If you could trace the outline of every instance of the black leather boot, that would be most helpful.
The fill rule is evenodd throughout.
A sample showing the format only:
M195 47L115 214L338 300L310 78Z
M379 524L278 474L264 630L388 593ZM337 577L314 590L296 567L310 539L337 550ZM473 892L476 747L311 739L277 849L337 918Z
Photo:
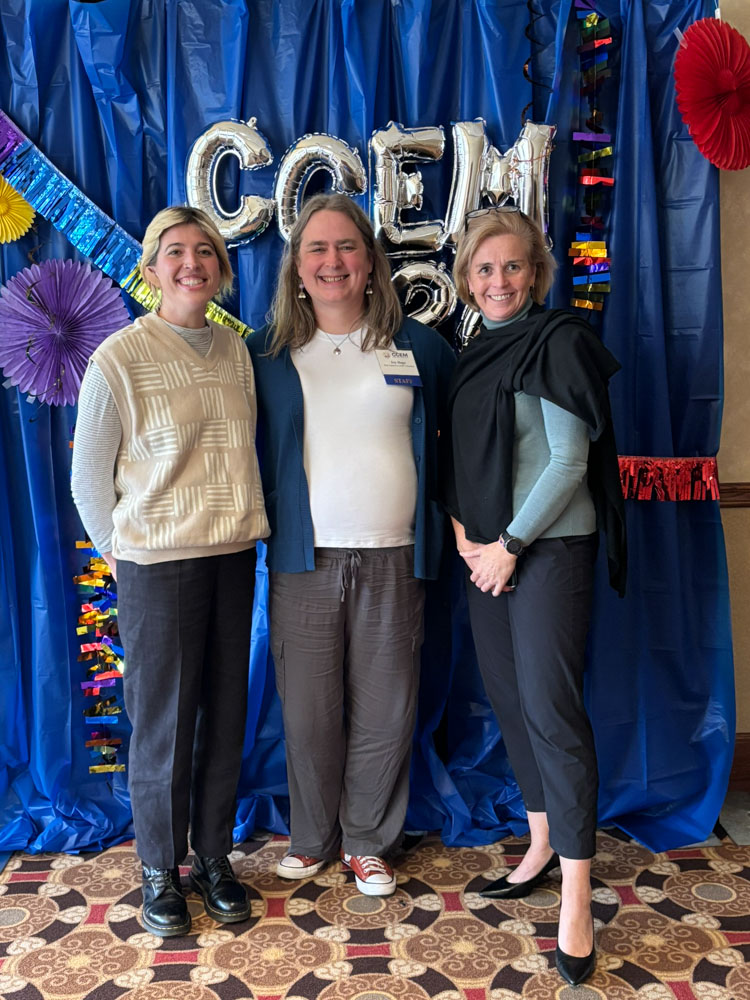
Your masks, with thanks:
M245 889L238 881L226 856L218 857L195 856L190 874L190 882L193 889L203 897L206 912L216 921L224 923L239 922L250 918L251 908Z
M144 864L142 868L143 876L142 890L143 894L142 923L149 932L160 937L182 936L190 932L191 920L186 901L182 892L178 868L164 869L149 867Z

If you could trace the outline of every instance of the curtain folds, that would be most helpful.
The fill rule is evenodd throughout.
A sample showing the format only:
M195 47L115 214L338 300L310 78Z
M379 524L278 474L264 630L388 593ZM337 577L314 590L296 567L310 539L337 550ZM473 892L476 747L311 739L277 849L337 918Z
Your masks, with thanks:
M454 165L451 123L483 117L491 143L504 152L519 136L522 109L532 102L535 119L558 125L549 189L551 231L560 268L551 304L567 305L572 284L566 248L577 230L577 148L571 133L585 127L586 107L578 97L579 45L573 0L533 0L540 17L531 25L527 0L109 0L94 4L63 0L5 0L0 17L0 106L65 175L138 240L156 210L185 198L185 166L192 142L214 121L255 118L274 155L273 165L228 176L238 192L271 197L278 163L294 141L308 132L333 134L358 150L369 175L368 206L374 180L366 149L370 134L393 119L407 127L443 125L447 136L443 161L420 165L425 190L422 212L406 212L403 221L445 218ZM715 455L719 442L722 395L722 341L718 176L691 141L675 107L671 72L680 29L713 12L713 0L597 0L612 26L611 78L602 90L600 107L616 148L606 239L612 255L612 293L598 322L603 339L624 366L611 385L620 453L671 456ZM609 591L600 565L586 685L601 771L600 822L618 825L656 851L701 840L711 831L724 796L733 750L734 710L727 571L717 502L627 503L631 565L627 598L621 602ZM88 851L132 836L125 777L89 774L75 627L78 607L72 581L83 561L74 546L82 531L69 492L69 445L76 412L27 402L16 389L2 389L0 404L0 850ZM413 759L409 830L439 830L448 844L478 844L526 829L523 806L476 669L459 569L448 560L443 578L428 588L422 682ZM257 827L283 832L288 816L282 726L268 651L265 568L259 560L248 716L235 836L240 840ZM237 280L230 310L255 327L264 321L283 243L273 225L255 241L231 252ZM19 243L0 247L2 283L33 259L77 256L67 242L42 219Z

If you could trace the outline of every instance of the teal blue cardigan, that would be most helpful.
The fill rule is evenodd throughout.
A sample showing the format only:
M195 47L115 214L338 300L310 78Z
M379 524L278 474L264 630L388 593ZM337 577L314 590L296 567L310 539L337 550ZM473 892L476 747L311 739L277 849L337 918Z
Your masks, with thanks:
M248 336L247 343L253 362L258 400L257 446L271 535L268 541L267 563L270 571L296 573L315 569L313 531L308 488L303 462L304 410L301 383L287 347L274 359L268 356L271 334L268 326ZM423 386L415 387L411 421L412 442L417 474L414 569L416 578L437 579L445 534L445 517L438 499L438 434L447 432L447 388L455 362L455 355L444 338L431 329L407 317L393 340L396 348L413 350Z

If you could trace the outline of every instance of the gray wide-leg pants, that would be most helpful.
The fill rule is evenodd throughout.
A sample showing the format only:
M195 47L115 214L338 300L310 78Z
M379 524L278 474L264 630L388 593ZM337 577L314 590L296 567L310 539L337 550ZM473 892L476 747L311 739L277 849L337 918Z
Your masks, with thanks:
M415 718L423 627L424 586L414 577L413 546L376 549L315 549L316 570L299 574L272 573L270 577L270 624L277 685L283 708L291 815L291 852L321 858L335 858L340 847L349 854L382 856L399 843L407 806L410 754Z
M237 788L241 766L247 705L250 633L254 587L255 548L236 553L145 565L120 560L117 569L119 631L125 654L124 701L133 729L129 751L128 776L138 855L148 867L171 868L181 864L187 852L188 822L192 847L198 855L216 857L231 852Z

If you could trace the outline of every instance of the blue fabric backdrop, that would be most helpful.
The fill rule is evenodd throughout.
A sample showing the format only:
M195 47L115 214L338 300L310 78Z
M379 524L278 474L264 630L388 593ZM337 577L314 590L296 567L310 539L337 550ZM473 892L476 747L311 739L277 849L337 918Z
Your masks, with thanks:
M524 79L529 13L525 0L132 0L4 0L0 22L0 107L91 199L138 239L154 212L185 197L184 168L191 143L214 121L255 116L274 153L275 165L240 176L240 191L271 196L275 169L286 148L307 131L334 134L366 154L370 132L392 119L408 126L441 125L482 116L493 144L506 150L519 134L521 110L533 99L535 119L559 126L550 179L551 227L561 268L552 303L566 305L571 284L565 249L576 230L576 152L570 133L585 126L577 90L578 40L571 0L535 0L533 87ZM601 325L603 339L624 364L612 387L620 453L689 457L717 452L722 396L718 175L697 152L676 112L671 73L679 28L713 12L713 0L599 0L599 10L611 18L613 78L602 93L603 118L616 137L615 177L607 237L613 260L612 290ZM713 502L627 503L631 565L628 597L621 602L608 589L600 566L587 686L601 769L600 816L658 850L700 840L710 832L722 802L732 756L734 713L727 574L718 505ZM76 413L28 403L16 390L1 390L0 409L0 849L89 850L132 835L124 778L88 775L75 629L77 606L71 579L82 563L73 543L82 533L69 493L69 440ZM449 565L443 580L431 587L408 824L411 829L440 829L449 844L481 843L524 829L522 804L476 672L459 575ZM260 568L249 708L236 837L248 836L255 826L284 831L287 807L280 714L268 662L264 571ZM263 321L282 244L275 228L233 253L238 291L230 309L254 326ZM28 257L76 257L65 241L41 219L31 234L0 252L0 280L28 264ZM453 151L449 139L443 161L423 168L426 219L445 216Z

